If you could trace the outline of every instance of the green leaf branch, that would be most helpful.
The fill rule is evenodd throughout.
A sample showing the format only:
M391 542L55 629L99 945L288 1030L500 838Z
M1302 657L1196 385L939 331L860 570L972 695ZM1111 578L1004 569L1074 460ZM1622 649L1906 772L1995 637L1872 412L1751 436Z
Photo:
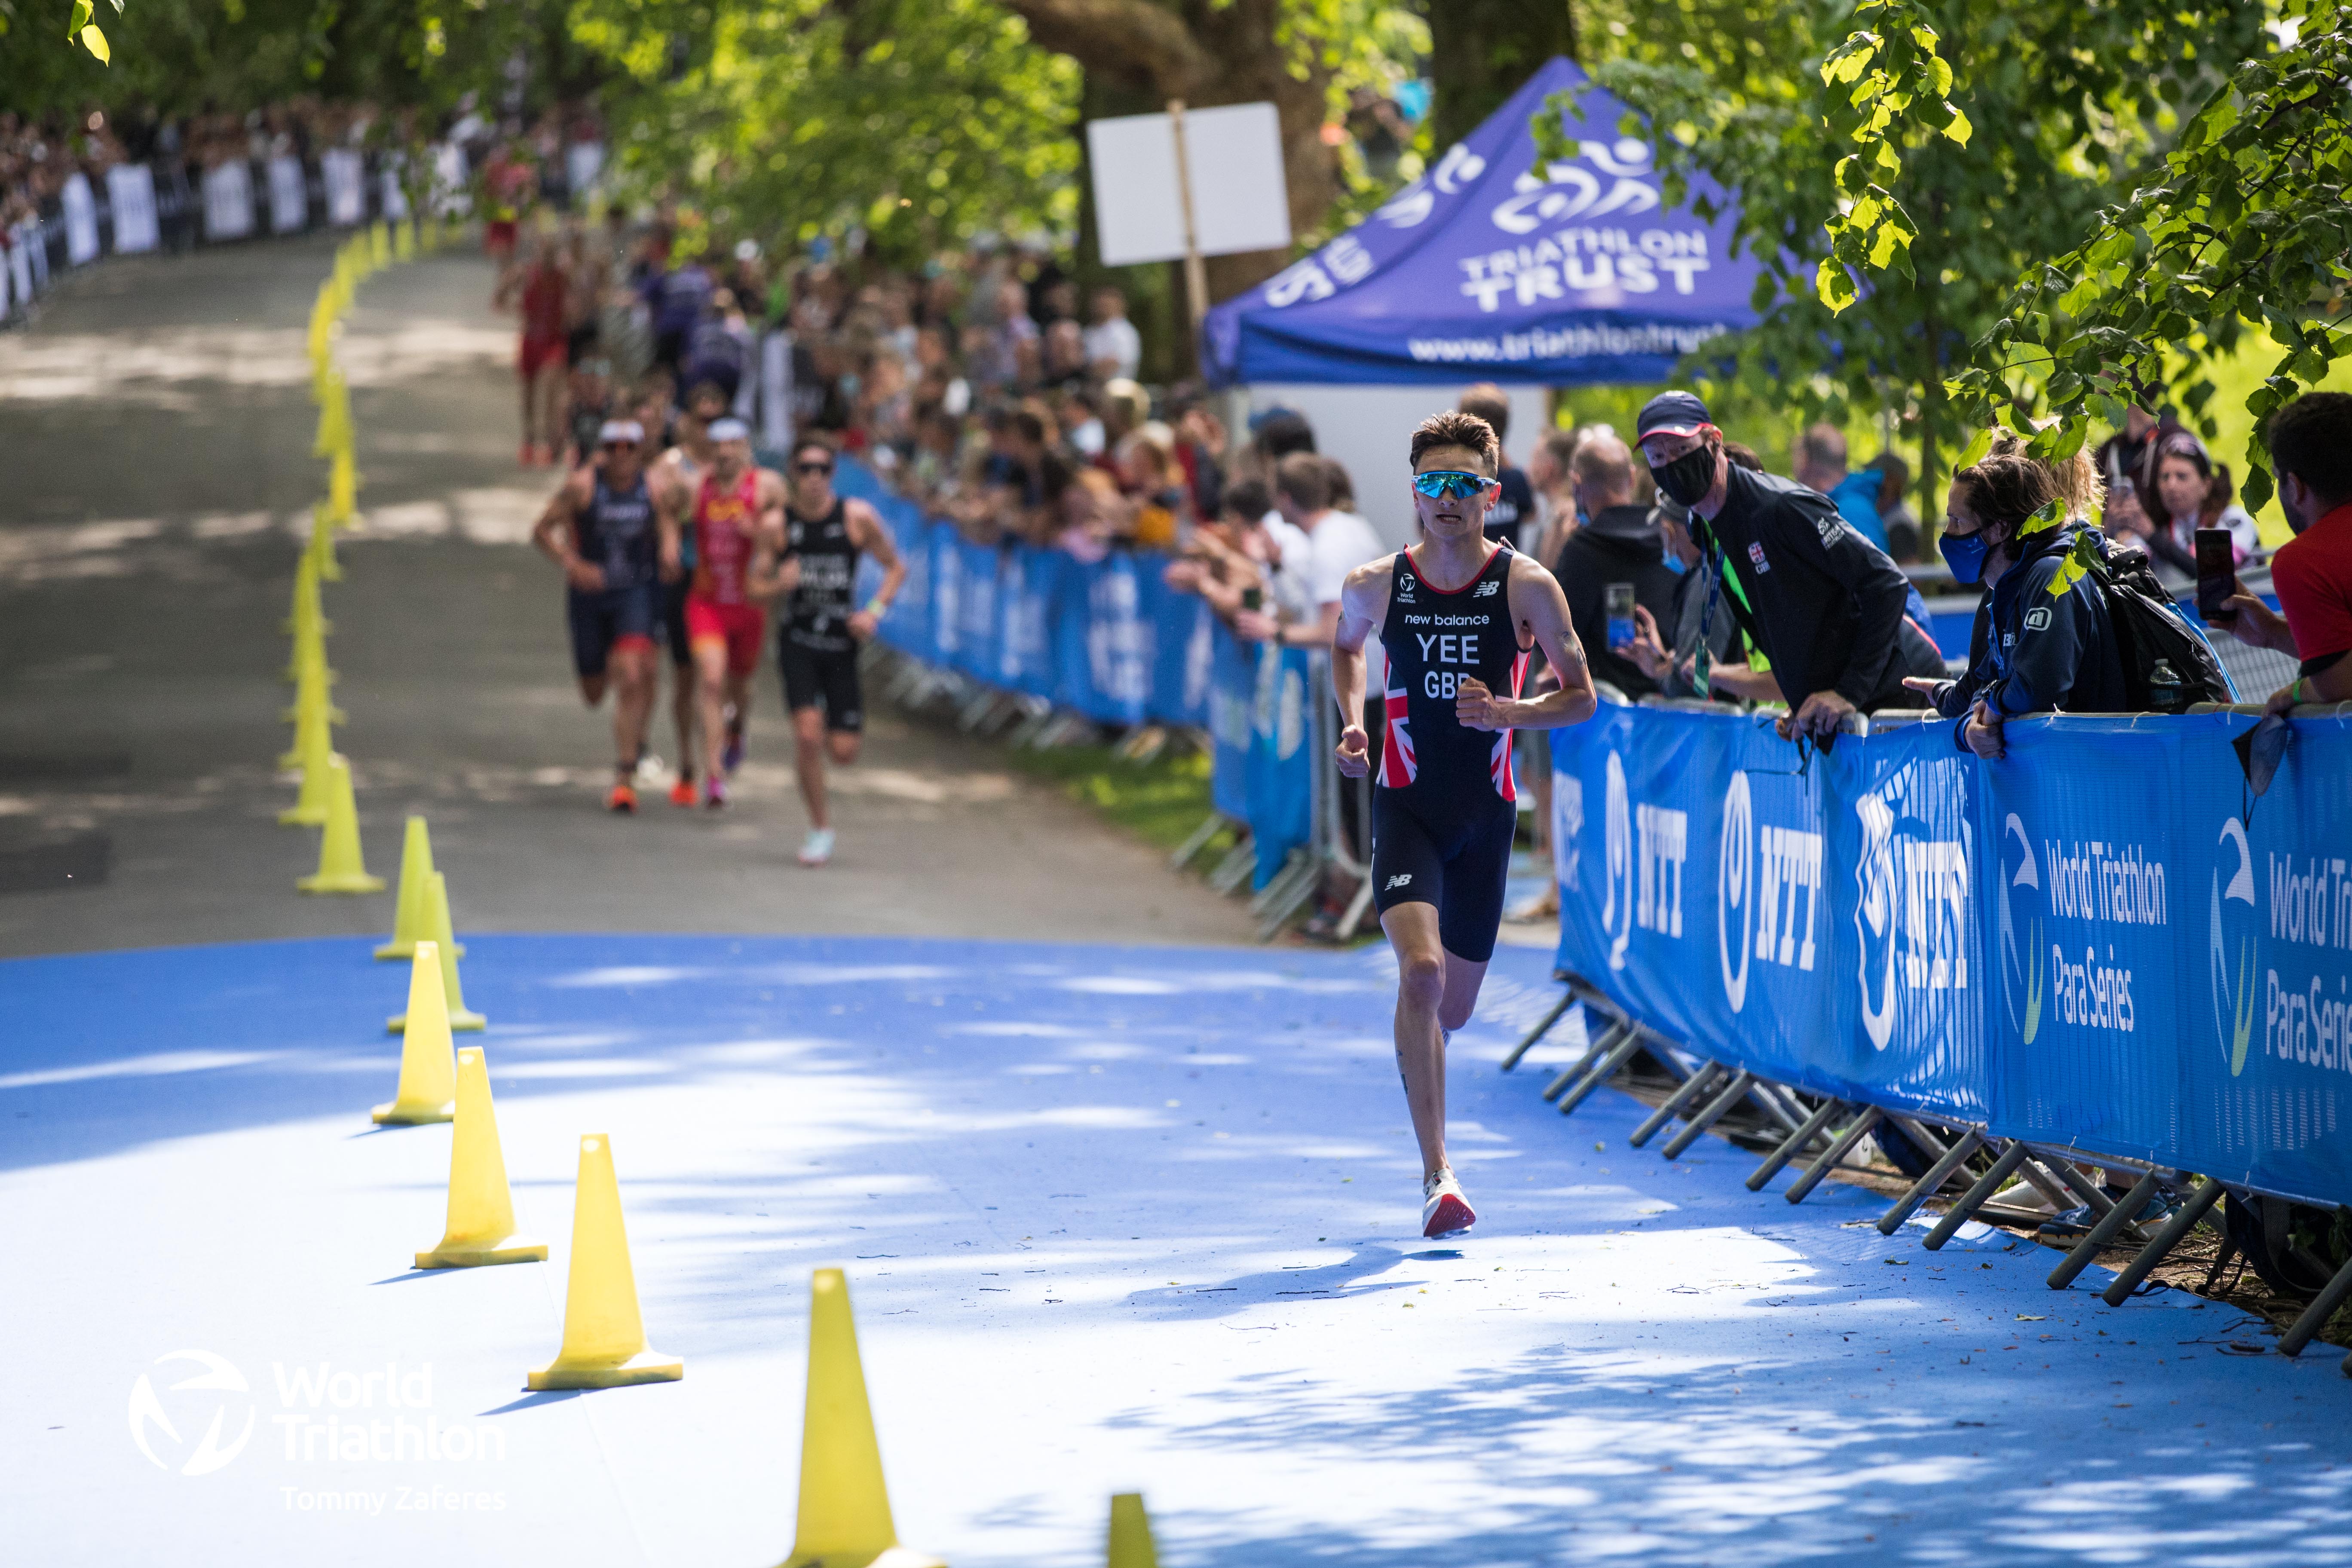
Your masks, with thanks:
M1937 52L1938 35L1912 0L1865 0L1854 14L1854 31L1822 62L1821 121L1832 136L1856 146L1833 166L1840 206L1826 221L1832 252L1820 262L1814 285L1819 298L1833 313L1842 312L1858 299L1857 272L1894 270L1913 279L1911 248L1920 231L1895 190L1903 174L1902 134L1907 128L1927 127L1965 148L1973 131L1967 117L1948 97L1954 80L1951 67Z

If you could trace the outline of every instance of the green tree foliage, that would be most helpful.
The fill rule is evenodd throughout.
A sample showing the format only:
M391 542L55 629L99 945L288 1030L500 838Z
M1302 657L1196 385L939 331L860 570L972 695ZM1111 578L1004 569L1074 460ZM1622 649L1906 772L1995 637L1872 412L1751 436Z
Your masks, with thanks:
M449 0L137 0L110 22L111 68L81 49L59 49L46 23L33 27L19 0L0 0L0 82L5 84L5 107L21 113L76 112L95 103L125 110L144 106L172 116L213 109L238 111L310 93L331 99L369 100L389 108L444 108L469 90L499 89L504 63L520 47L543 65L568 66L563 8L553 0L504 0L493 5Z
M646 186L694 202L720 225L805 239L861 226L885 254L918 259L982 232L1066 231L1075 220L1076 120L1081 76L1073 63L1030 46L1024 25L988 0L780 0L766 4L644 4L637 0L583 0L574 15L574 37L622 68L623 79L605 97L624 168Z
M2034 440L2046 456L2069 456L2084 443L2093 416L2119 426L2127 404L2155 405L2169 388L2210 437L2216 432L2211 361L2233 351L2249 328L2264 328L2278 357L2244 405L2259 424L2245 451L2244 503L2258 509L2273 489L2261 432L2273 410L2326 378L2331 365L2352 350L2345 298L2352 275L2352 133L2345 106L2352 75L2352 7L2338 0L2293 0L2282 9L2294 43L2242 61L2183 125L2169 150L2122 203L2100 210L2080 242L2025 269L1988 330L1978 337L1950 384L1956 410L1979 423L2004 418L2021 430L2038 415L2056 417Z
M1434 89L1429 132L1433 145L1441 149L1458 142L1503 104L1548 59L1555 55L1578 58L1577 16L1569 0L1438 0L1427 6L1430 33L1430 69Z
M1718 0L1673 0L1600 33L1611 56L1593 74L1656 127L1672 199L1684 199L1703 174L1738 209L1738 244L1764 264L1754 303L1765 320L1731 346L1740 383L1836 424L1891 405L1921 448L1922 513L1933 515L1938 455L1968 441L1979 413L1948 397L1944 384L1963 355L2008 310L2011 287L2023 271L2084 241L2104 203L2170 143L2191 108L2263 43L2262 5L2250 0L2159 7L2129 0L2062 5L2013 0L1921 0L1913 4L1813 0L1760 8ZM1874 276L1851 300L1836 284L1852 268ZM1692 205L1710 216L1719 204L1700 185ZM1549 113L1538 120L1538 136L1559 139Z

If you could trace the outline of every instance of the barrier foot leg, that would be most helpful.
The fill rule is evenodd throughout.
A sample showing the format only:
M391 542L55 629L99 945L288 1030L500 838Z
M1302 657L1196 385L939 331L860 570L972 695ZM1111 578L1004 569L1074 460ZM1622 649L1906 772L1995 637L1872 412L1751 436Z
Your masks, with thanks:
M2049 1199L2059 1212L2076 1205L2068 1189L2046 1166L2067 1163L2063 1162L2045 1162L2030 1154L2017 1173Z
M2125 1229L2130 1215L2137 1213L2154 1194L2158 1184L2158 1173L2152 1169L2143 1174L2122 1202L2114 1205L2053 1269L2046 1282L2050 1289L2066 1289L2104 1247L2110 1244Z
M1562 997L1518 1043L1504 1060L1500 1070L1507 1073L1512 1071L1520 1060L1557 1023L1576 1000L1573 993L1564 992ZM1370 888L1369 877L1364 887Z
M1653 1111L1628 1139L1629 1147L1642 1148L1656 1131L1697 1100L1710 1083L1716 1080L1721 1069L1712 1061L1702 1061L1673 1093Z
M1739 1069L1720 1093L1712 1100L1662 1149L1663 1157L1670 1161L1676 1158L1693 1142L1744 1097L1754 1081L1754 1075L1747 1069Z
M1555 1101L1563 1091L1616 1043L1622 1033L1629 1031L1632 1026L1622 1020L1611 1022L1597 1037L1591 1038L1584 1054L1548 1083L1540 1097L1547 1102Z
M2011 1142L2003 1150L1989 1171L1976 1181L1958 1203L1939 1221L1922 1244L1929 1250L1939 1250L1964 1224L2007 1181L2026 1157L2027 1151L2021 1142Z
M1225 819L1221 813L1212 812L1171 854L1170 861L1171 869L1181 869L1215 835L1223 826Z
M1828 1174L1861 1138L1883 1119L1884 1113L1880 1108L1870 1107L1848 1125L1788 1190L1785 1195L1790 1205L1800 1204Z
M1374 897L1374 887L1368 870L1359 884L1336 930L1337 939L1343 942L1352 940L1365 914L1370 909Z
M1884 1236L1894 1236L1925 1200L1941 1188L1984 1141L1981 1131L1971 1128L1954 1142L1937 1162L1878 1221L1877 1227Z
M1759 1191L1818 1134L1844 1103L1832 1098L1827 1100L1801 1122L1796 1130L1769 1153L1759 1166L1746 1181L1748 1191Z
M1244 835L1210 874L1208 880L1211 889L1222 895L1230 895L1240 886L1255 861L1255 849L1248 836Z
M2223 1183L2209 1177L2186 1200L2179 1210L2165 1224L2104 1293L2102 1299L2110 1306L2122 1306L2154 1267L2200 1221L2224 1194Z
M2070 1161L2044 1162L2047 1169L2090 1207L2098 1220L2103 1221L2120 1207L2105 1192L2103 1178L2084 1176ZM2123 1218L2119 1234L2137 1243L2145 1243L2147 1236L2132 1220L2131 1216L2137 1212L2138 1205L2120 1205Z
M2297 1356L2322 1330L2348 1296L2352 1296L2352 1261L2348 1261L2331 1279L2288 1331L2279 1346L2282 1355Z
M1643 1042L1640 1029L1629 1026L1624 1038L1587 1075L1559 1100L1559 1112L1564 1116L1570 1114L1592 1093L1609 1082L1642 1047Z

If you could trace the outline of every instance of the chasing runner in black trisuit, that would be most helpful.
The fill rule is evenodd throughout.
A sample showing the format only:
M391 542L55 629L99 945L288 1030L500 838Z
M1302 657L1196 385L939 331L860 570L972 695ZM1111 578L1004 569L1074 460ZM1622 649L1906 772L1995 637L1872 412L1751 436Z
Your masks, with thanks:
M1333 688L1344 725L1337 762L1344 775L1361 778L1374 764L1363 714L1365 639L1377 632L1388 658L1385 716L1373 798L1371 875L1377 905L1401 974L1393 1025L1396 1052L1423 1165L1423 1236L1466 1230L1476 1219L1448 1162L1444 1141L1445 1039L1470 1018L1498 931L1517 811L1511 767L1511 730L1558 728L1590 717L1597 700L1559 584L1530 558L1483 536L1484 515L1496 496L1499 446L1489 425L1474 416L1446 412L1423 422L1412 437L1412 489L1423 542L1356 568L1345 580L1331 664ZM1531 648L1539 647L1559 675L1560 688L1531 700L1517 697Z
M602 702L610 672L615 689L614 723L616 778L605 804L615 813L635 811L635 773L644 747L656 680L656 640L662 634L662 584L680 575L678 516L669 491L646 482L644 428L633 419L604 423L594 460L572 472L552 498L533 529L535 544L563 568L568 584L567 615L575 667L583 700L592 708Z
M824 865L835 844L826 803L825 760L845 766L857 758L863 720L858 666L859 647L870 637L903 583L907 571L880 517L867 502L838 497L833 488L835 453L822 440L803 439L793 449L785 513L785 549L800 568L797 584L787 598L778 637L779 662L795 742L795 771L811 825L798 857L803 866ZM884 571L878 590L861 608L854 601L860 552L871 552Z

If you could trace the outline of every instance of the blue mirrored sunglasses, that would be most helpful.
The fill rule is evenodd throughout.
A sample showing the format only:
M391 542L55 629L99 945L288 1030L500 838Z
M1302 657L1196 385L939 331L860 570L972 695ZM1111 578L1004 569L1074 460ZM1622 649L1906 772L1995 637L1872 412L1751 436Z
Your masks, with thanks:
M1465 499L1496 485L1499 482L1479 474L1457 470L1433 470L1415 475L1412 487L1420 495L1432 499Z

